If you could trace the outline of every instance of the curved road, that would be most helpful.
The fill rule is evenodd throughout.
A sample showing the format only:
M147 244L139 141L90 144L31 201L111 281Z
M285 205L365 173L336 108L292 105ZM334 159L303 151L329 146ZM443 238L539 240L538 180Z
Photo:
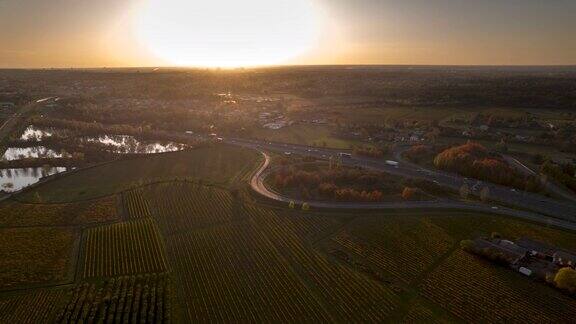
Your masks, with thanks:
M439 200L435 201L403 202L367 203L352 203L334 202L306 201L313 208L362 209L452 209L465 210L510 216L570 230L576 231L576 223L561 220L533 213L502 207L492 207L481 204L459 202L448 200ZM264 181L271 170L269 169L270 159L266 153L261 151L265 159L263 164L255 173L251 179L250 185L256 192L269 199L281 202L288 203L293 202L298 205L302 205L304 201L289 198L272 191L265 186Z
M576 205L570 203L558 201L536 194L513 190L507 187L474 180L472 184L478 183L477 189L471 192L479 197L482 187L489 187L491 199L504 204L523 209L519 210L502 207L495 208L481 204L471 204L439 200L434 202L408 203L362 204L325 203L319 202L309 204L314 207L333 208L458 208L504 214L549 224L569 229L576 229ZM418 178L428 180L444 186L457 190L465 183L470 184L470 180L455 174L425 169L419 166L403 161L397 166L388 165L382 160L353 156L355 157L343 157L342 162L347 165L358 166L410 178ZM226 143L250 148L261 151L266 150L274 152L304 155L325 159L335 155L340 151L336 150L298 145L233 138L225 139ZM265 162L263 166L252 180L253 187L258 188L259 192L272 199L286 202L290 201L268 191L262 183L256 185L254 181L261 181L269 162ZM553 217L546 217L542 215L547 215Z

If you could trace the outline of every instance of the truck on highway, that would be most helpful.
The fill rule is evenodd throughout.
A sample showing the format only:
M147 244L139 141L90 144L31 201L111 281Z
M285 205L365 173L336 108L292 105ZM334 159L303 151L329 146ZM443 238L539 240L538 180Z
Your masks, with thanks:
M352 156L352 154L348 153L340 152L339 155L340 157L345 158L351 158Z
M390 160L387 160L384 162L388 165L392 166L397 167L399 166L399 162Z

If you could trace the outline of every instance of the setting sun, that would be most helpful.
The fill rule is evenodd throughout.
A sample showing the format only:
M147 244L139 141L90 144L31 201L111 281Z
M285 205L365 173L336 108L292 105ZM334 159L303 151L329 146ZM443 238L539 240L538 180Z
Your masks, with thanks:
M318 36L320 27L319 16L315 8L309 0L287 0L275 1L259 0L233 1L217 0L213 1L149 0L136 16L136 33L139 39L154 55L170 64L184 66L227 67L268 65L284 63L311 48Z

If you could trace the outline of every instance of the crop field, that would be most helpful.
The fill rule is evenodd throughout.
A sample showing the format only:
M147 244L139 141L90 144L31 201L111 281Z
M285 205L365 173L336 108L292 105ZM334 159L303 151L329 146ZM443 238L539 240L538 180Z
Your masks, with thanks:
M72 266L75 241L78 239L79 233L74 229L63 227L28 227L20 228L0 229L0 290L51 282L61 282L67 279Z
M328 315L314 295L299 279L297 275L265 237L248 224L222 225L175 235L170 239L168 247L171 259L174 263L174 270L180 281L185 299L185 318L190 322L228 321L249 322L276 322L297 321L297 318L312 321L325 321L329 319Z
M307 214L296 211L277 211L280 221L288 223L286 226L290 226L299 237L305 241L314 242L333 232L342 225L342 220L336 217L325 214L327 213L313 214Z
M40 289L32 293L21 294L0 298L0 323L48 323L53 321L55 313L58 309L59 303L65 296L65 291L61 289Z
M254 137L260 139L270 141L317 146L324 146L337 149L348 149L355 145L363 144L365 146L368 144L358 141L342 139L332 136L330 128L325 126L301 124L291 126L276 130L264 129L259 129L255 131Z
M92 228L87 231L85 241L85 249L83 261L83 277L105 277L131 274L157 272L165 272L167 268L162 241L154 221L151 218L123 223L120 223Z
M258 160L259 155L253 151L245 149L223 145L219 145L211 147L203 147L187 151L154 155L142 158L137 158L113 162L82 170L47 183L25 193L18 198L23 201L36 202L39 195L43 202L68 202L105 196L119 192L129 187L137 185L143 182L149 182L180 179L201 179L209 182L225 184L247 165L251 165Z
M65 305L55 316L55 323L172 323L171 287L169 277L165 274L148 274L150 275L128 276L108 279L103 283L99 284L83 282L72 289Z
M360 257L364 258L386 272L392 274L396 277L408 282L416 277L440 256L448 250L455 242L443 229L435 225L425 218L421 217L392 217L386 218L361 218L354 221L338 233L332 237L332 241Z
M323 225L321 221L305 221L301 218L282 217L271 211L248 205L236 206L234 197L225 190L185 183L151 185L146 194L151 204L153 217L158 220L167 243L168 258L173 268L177 286L183 299L184 320L194 322L219 321L295 321L299 318L318 321L328 321L337 318L382 320L390 313L398 300L393 292L379 283L338 264L331 263L326 256L312 250L303 237L309 234L317 234L336 225L330 221Z
M183 182L171 183L153 185L145 189L145 200L150 202L153 209L153 213L164 235L170 235L174 233L231 221L238 213L234 211L237 207L231 194L227 191L222 189Z
M113 195L108 197L90 201L76 203L54 204L28 203L23 203L11 200L0 203L0 227L27 226L43 226L66 225L79 225L113 221L118 219L117 206L117 197Z
M436 302L453 314L466 321L473 322L520 322L543 323L564 323L572 321L576 314L576 301L542 284L528 280L520 275L507 269L495 267L476 257L458 250L445 262L438 267L423 283L421 288L425 296Z
M416 292L428 303L432 303L433 307L413 306L405 312L405 321L413 322L421 316L450 316L472 322L499 322L527 320L531 322L564 322L576 312L576 301L541 283L534 282L517 273L501 268L461 251L457 244L461 239L498 232L507 237L516 238L525 236L567 248L574 248L575 238L573 234L532 224L488 215L447 212L428 213L424 216L414 217L405 212L399 216L385 215L378 217L358 217L332 236L328 243L336 243L339 247L403 282L403 289Z
M304 279L315 287L318 295L328 306L331 314L345 321L381 321L390 315L398 302L397 297L390 288L377 281L371 279L358 272L338 263L330 262L326 255L317 252L301 240L292 227L280 220L277 214L272 211L256 207L249 206L247 211L250 215L250 219L255 223L258 230L269 238L290 264L299 268Z
M565 232L527 223L480 214L453 212L428 213L424 216L410 212L391 212L369 215L334 215L293 210L275 210L240 201L242 195L234 195L224 189L186 182L174 182L148 186L143 189L143 201L147 202L153 218L158 222L165 239L169 262L172 267L181 302L180 310L185 321L225 321L229 320L278 321L293 321L292 310L298 310L299 317L317 321L341 320L418 322L428 318L441 322L450 322L456 319L466 320L489 309L469 309L470 314L458 313L448 305L438 302L430 293L457 290L454 282L433 281L438 272L460 253L459 241L475 234L497 231L505 235L528 236L571 248L573 236ZM327 246L336 247L352 254L357 262L346 262L332 256ZM561 294L543 285L545 293L560 299ZM492 273L494 265L480 264L488 273ZM497 287L488 287L486 294L492 293Z
M128 219L138 219L152 216L149 205L146 199L144 198L142 189L133 189L122 193L122 197L124 212Z
M20 196L0 204L0 323L41 322L73 323L268 322L347 322L441 323L463 321L480 322L571 322L576 314L576 301L542 283L533 282L520 275L460 251L460 240L494 232L513 239L525 236L576 251L576 234L507 218L469 212L408 210L338 212L281 208L262 205L237 183L252 168L259 157L241 149L206 148L208 159L220 155L220 176L208 171L210 166L189 156L189 163L175 159L189 177L148 183L149 171L145 172L130 185L114 178L121 167L131 167L131 161L120 161L94 168L105 172L99 175L117 184L112 191L108 184L90 193L117 192L100 198L75 202L47 203L51 194L44 187L67 191L70 197L81 198L80 189L72 190L73 180L58 179L37 188L43 203L23 203ZM69 177L78 177L91 168ZM164 159L160 154L149 159Z
M570 250L576 250L576 235L572 233L549 227L527 222L501 217L480 214L451 211L453 212L432 213L428 213L429 221L440 227L449 235L459 240L484 234L488 235L495 231L505 237L516 239L524 236L561 247Z
M375 121L382 121L382 123L392 120L399 121L407 120L414 121L430 121L435 120L439 121L461 113L466 111L462 109L451 107L440 107L380 107L360 108L350 109L346 107L342 109L332 110L337 112L339 117L355 123L364 123L371 124Z

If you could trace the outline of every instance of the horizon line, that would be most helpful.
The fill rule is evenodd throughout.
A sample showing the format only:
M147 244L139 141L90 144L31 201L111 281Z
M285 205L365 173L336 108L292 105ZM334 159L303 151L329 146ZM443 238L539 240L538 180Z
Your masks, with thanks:
M132 69L149 69L162 70L166 69L195 70L250 70L276 68L320 67L411 67L420 67L424 68L443 67L466 68L480 67L485 68L572 68L576 68L576 63L572 64L381 64L376 64L283 64L273 65L251 66L226 67L180 66L163 66L159 65L127 66L104 66L82 67L78 66L64 67L0 67L0 70L109 70Z

